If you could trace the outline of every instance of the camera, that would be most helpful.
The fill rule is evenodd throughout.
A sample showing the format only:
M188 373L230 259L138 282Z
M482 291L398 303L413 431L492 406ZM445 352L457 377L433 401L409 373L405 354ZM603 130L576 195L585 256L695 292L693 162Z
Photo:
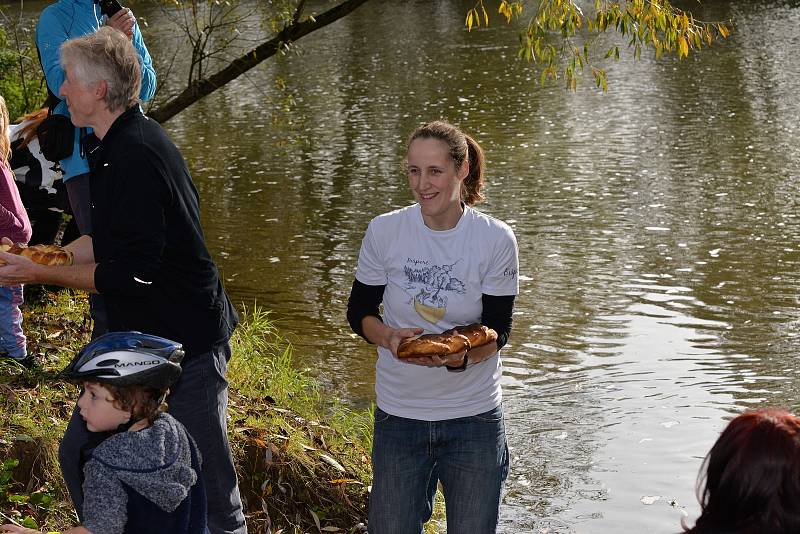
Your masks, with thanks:
M101 13L106 16L110 18L115 14L122 9L122 7L117 0L97 0L97 2L100 6Z

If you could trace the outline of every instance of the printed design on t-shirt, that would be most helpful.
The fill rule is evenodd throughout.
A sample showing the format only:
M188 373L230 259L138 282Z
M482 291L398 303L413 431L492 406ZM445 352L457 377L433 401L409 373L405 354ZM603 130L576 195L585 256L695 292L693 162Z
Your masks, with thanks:
M434 325L443 318L446 312L448 301L448 293L464 294L467 289L464 282L452 276L454 267L461 259L451 264L435 265L426 260L408 258L404 271L407 278L406 288L413 297L409 303L413 302L414 309L422 318Z

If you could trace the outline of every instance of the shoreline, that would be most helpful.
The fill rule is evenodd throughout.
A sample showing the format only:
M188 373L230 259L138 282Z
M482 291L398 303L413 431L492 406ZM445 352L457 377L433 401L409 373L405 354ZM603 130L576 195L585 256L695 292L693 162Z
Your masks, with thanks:
M356 532L365 531L368 490L371 478L372 410L356 411L323 394L317 381L293 366L292 345L277 331L268 312L256 307L243 307L241 323L231 340L232 356L228 371L229 386L228 430L250 533L286 531ZM27 287L23 324L28 341L28 350L40 366L28 371L13 363L0 359L0 511L4 521L11 519L30 528L58 530L74 526L76 521L57 463L57 447L78 395L74 385L56 381L52 378L89 339L90 327L87 293L69 290L52 291L38 286Z

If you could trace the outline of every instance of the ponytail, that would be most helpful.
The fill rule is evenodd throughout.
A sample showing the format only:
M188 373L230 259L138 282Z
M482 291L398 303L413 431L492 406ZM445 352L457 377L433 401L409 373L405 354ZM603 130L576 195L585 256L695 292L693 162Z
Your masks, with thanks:
M478 143L469 135L464 134L468 148L468 156L469 168L467 176L462 182L462 188L461 195L462 199L468 206L472 206L485 200L482 190L484 186L485 162L485 158L482 150Z

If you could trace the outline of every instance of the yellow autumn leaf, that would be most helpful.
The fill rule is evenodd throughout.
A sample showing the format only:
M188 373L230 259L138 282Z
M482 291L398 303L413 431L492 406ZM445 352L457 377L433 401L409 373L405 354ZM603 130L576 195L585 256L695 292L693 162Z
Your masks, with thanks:
M678 49L679 58L686 57L688 56L689 47L686 39L684 36L680 36L678 40L678 44L679 48Z

